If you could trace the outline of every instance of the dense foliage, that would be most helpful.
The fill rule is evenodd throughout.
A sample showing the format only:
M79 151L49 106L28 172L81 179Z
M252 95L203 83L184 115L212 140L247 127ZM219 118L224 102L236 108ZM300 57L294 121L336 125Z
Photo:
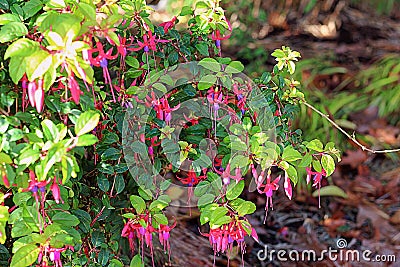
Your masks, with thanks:
M273 193L282 185L287 196L292 199L293 187L301 180L320 188L322 179L332 174L335 168L334 156L341 160L333 143L322 144L319 140L303 141L300 130L292 129L291 123L304 97L299 88L300 83L292 78L300 54L284 46L273 53L277 63L271 72L267 72L253 81L243 74L244 68L240 62L222 57L221 41L229 37L231 27L217 1L199 1L194 8L185 5L179 16L155 26L148 17L152 11L142 0L111 2L34 0L29 2L3 1L0 7L6 12L0 16L0 35L2 63L0 93L0 169L1 176L0 238L3 254L0 265L22 266L114 266L152 264L143 256L146 249L153 256L153 237L157 237L168 254L170 233L176 224L175 219L166 217L165 212L174 197L172 187L187 187L186 207L198 207L201 213L200 224L209 226L205 235L216 253L239 251L244 254L245 237L250 236L257 240L257 235L246 217L257 209L255 204L240 197L244 189L266 196L266 210L272 207ZM187 21L186 29L178 32L175 27L179 20ZM298 169L306 169L307 177L298 177ZM247 187L245 177L252 178Z

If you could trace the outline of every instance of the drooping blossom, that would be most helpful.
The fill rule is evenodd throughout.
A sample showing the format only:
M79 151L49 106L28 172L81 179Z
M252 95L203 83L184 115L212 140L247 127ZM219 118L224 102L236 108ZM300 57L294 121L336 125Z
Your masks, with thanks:
M193 194L193 187L197 185L200 181L204 180L208 177L205 175L200 175L198 176L194 170L190 170L189 172L188 170L187 176L183 178L184 177L177 177L183 184L188 186L188 203L190 203L190 200Z
M246 108L246 102L247 98L245 93L244 90L240 90L238 84L236 84L236 83L232 85L233 89L233 91L237 99L237 101L236 106L241 110L242 114L243 115L248 108Z
M68 78L68 86L71 92L72 98L74 102L78 105L79 103L80 97L83 93L80 89L78 83L74 77L73 73L71 73L71 74Z
M156 37L149 29L143 36L143 42L139 41L137 41L138 47L132 47L128 48L128 50L133 51L138 51L143 49L144 52L147 53L151 50L154 51L156 51L156 44L159 43L166 43L170 41L168 40L166 40L156 39Z
M252 171L253 176L256 182L257 187L257 191L261 194L265 194L267 198L265 207L266 215L264 219L264 224L266 219L266 218L269 207L273 208L273 202L272 200L273 192L279 189L279 182L281 177L280 175L272 181L271 180L271 174L269 169L268 173L266 178L264 178L265 172L265 170L263 170L261 172L259 176L257 172L253 165L251 165ZM264 182L265 179L265 184Z
M232 221L219 227L215 228L211 228L209 232L205 234L201 233L201 235L208 237L211 245L214 251L214 266L215 264L215 258L216 254L226 252L230 255L233 250L234 246L234 242L236 242L238 250L243 254L245 253L245 247L246 245L244 237L248 235L243 224L243 221L235 219L236 218L232 217ZM251 232L249 236L253 237L258 243L258 238L257 234L252 227L249 231ZM251 226L249 225L245 227Z
M221 52L221 40L225 40L229 38L230 38L231 34L223 35L222 35L220 30L218 29L217 29L212 33L211 37L215 42L216 47L220 50L220 54ZM228 28L227 30L231 32L232 30L232 28L229 22L227 20Z
M313 185L311 186L318 188L319 205L319 209L321 207L320 200L320 194L321 182L324 176L326 177L326 172L323 168L321 171L322 172L312 171L310 167L306 167L307 176L306 180L308 185L309 183L312 175L314 175L313 180Z
M167 34L169 30L173 28L177 19L177 17L175 16L169 21L167 21L160 24L161 27L163 27L165 35L166 34Z
M146 97L146 106L151 107L155 110L157 118L161 120L164 120L168 126L172 118L172 111L176 111L180 106L180 104L172 108L170 106L168 101L166 97L157 98L153 91L151 93L151 98L148 94Z
M168 252L169 258L169 262L170 260L170 245L169 240L170 236L170 232L176 225L176 220L171 226L160 224L158 232L159 234L159 240L163 247L164 251Z
M232 179L236 181L236 183L243 179L241 172L241 170L238 166L235 170L235 175L232 175L231 172L231 167L229 162L223 172L218 172L220 171L216 170L217 173L221 174L222 179L224 184L227 185L230 183L230 179Z
M97 43L96 41L96 47L88 50L88 59L90 63L94 66L99 67L101 67L103 71L103 76L105 80L105 83L109 84L113 98L113 101L116 102L113 86L109 72L108 67L108 60L112 60L116 58L117 58L118 54L112 55L112 50L114 49L110 48L107 52L104 52L104 49L102 43L98 41ZM95 56L92 55L96 53L98 53L98 55L94 57Z

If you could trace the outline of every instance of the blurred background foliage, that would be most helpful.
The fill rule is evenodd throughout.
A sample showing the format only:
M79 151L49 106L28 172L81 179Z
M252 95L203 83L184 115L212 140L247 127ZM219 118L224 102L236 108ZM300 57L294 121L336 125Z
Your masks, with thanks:
M302 82L302 88L309 102L332 118L350 133L354 132L362 142L376 149L380 149L400 146L400 19L400 0L220 0L233 29L231 38L223 43L223 54L242 61L246 67L245 72L250 76L254 77L269 69L275 63L268 55L276 48L287 45L302 53L302 59L299 63L296 72L297 79ZM315 113L303 106L296 126L301 128L306 139L320 138L333 141L340 145L341 150L345 151L353 146L348 140L325 120ZM158 10L165 10L165 18L154 19L165 20L178 12L181 6L194 4L189 0L162 0L153 2ZM389 155L392 159L397 160L397 155Z

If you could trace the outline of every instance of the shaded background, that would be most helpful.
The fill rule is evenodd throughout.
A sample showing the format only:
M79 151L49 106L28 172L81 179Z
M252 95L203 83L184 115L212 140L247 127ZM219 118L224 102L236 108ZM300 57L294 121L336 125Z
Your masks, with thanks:
M350 133L355 132L362 143L374 149L397 148L400 144L400 0L326 0L322 1L312 0L222 0L221 3L234 30L230 39L223 42L223 56L228 56L245 63L247 76L254 77L270 70L275 63L269 53L283 45L288 46L302 54L302 60L297 64L296 79L302 82L302 88L309 102L332 118ZM400 266L400 180L399 153L383 155L363 152L320 116L303 106L299 110L299 115L295 127L302 129L305 140L319 139L336 143L343 153L343 159L332 176L324 181L325 185L336 185L346 192L348 198L332 197L321 197L322 207L318 209L318 198L311 196L314 190L303 183L299 185L293 201L289 201L280 191L274 196L274 211L268 213L267 224L263 225L265 199L260 196L249 194L244 197L257 203L258 211L249 219L259 233L260 245L249 240L246 254L244 258L245 266ZM213 266L213 254L207 239L199 234L198 215L194 212L191 217L184 208L169 211L179 220L178 227L171 232L172 266ZM397 262L388 263L344 262L325 260L321 262L280 262L275 260L258 261L257 253L265 244L270 249L304 250L313 249L318 252L329 247L336 248L337 238L345 238L349 249L370 250L375 254L396 255ZM153 20L165 21L178 14L182 6L191 4L195 1L152 1L159 14ZM233 256L229 266L241 266L241 254ZM157 258L160 266L169 264L161 250ZM227 257L217 257L216 266L227 266Z

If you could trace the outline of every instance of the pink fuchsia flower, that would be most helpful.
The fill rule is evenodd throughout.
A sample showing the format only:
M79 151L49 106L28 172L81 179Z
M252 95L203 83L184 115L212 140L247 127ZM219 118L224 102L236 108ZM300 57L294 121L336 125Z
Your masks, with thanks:
M133 51L138 51L143 49L144 52L147 53L151 50L154 51L156 51L156 44L159 43L165 43L169 42L169 40L165 40L157 39L156 38L151 31L147 31L147 33L143 35L143 42L139 41L137 41L138 47L134 47L128 48L128 50Z
M221 174L220 172L224 184L227 185L230 183L230 179L232 179L236 181L236 183L243 179L240 168L238 166L235 170L235 175L232 175L231 172L231 168L230 163L228 163L225 169ZM217 172L218 174L218 171Z
M208 237L211 245L214 251L214 264L215 262L215 256L217 253L232 252L234 245L236 241L238 249L240 248L242 254L246 253L245 252L245 241L244 237L248 235L245 229L250 227L252 228L247 230L250 232L249 236L253 237L258 243L258 237L254 229L247 223L245 227L243 224L247 219L238 220L232 217L232 221L217 228L211 228L209 233L205 234L201 233L201 235Z
M226 98L224 101L222 91L218 91L218 89L216 89L212 88L207 91L207 99L209 103L213 106L213 108L215 111L219 110L221 104L227 103Z
M266 178L266 182L264 184L264 176L265 172L264 169L258 177L258 175L256 170L252 164L252 167L251 165L253 177L255 178L257 187L257 191L261 194L265 194L267 198L266 203L265 209L267 214L269 207L270 206L273 210L273 202L272 200L273 192L279 189L279 182L281 177L280 175L272 181L271 180L270 171L268 171L268 174ZM265 215L264 222L265 224L266 217Z
M238 84L237 85L236 83L232 85L233 89L233 91L236 97L237 97L237 101L236 105L241 111L243 115L245 112L248 108L245 107L247 98L245 94L244 90L240 90Z
M138 221L131 219L130 218L124 226L122 231L121 236L124 237L128 238L130 248L132 252L133 252L135 248L134 243L135 238L140 235L139 229L143 228L141 224Z
M74 77L73 73L71 73L71 74L68 78L68 86L71 92L72 98L76 105L77 104L78 106L80 98L80 97L83 93L80 89L78 83Z
M201 175L197 176L197 174L192 170L190 170L185 178L179 177L177 175L177 179L181 181L183 184L188 186L188 198L187 203L190 203L191 198L193 194L193 187L195 186L201 181L205 180L208 177L205 175ZM190 213L191 215L191 211L190 209Z
M326 172L323 168L321 171L321 172L312 171L311 168L307 167L306 168L307 176L306 180L308 185L311 179L311 175L314 175L313 180L313 187L317 187L319 195L318 194L319 200L319 208L321 207L320 202L320 194L321 182L324 176L326 177Z
M160 24L161 27L163 27L165 35L166 34L167 34L169 30L173 28L177 19L177 17L175 16L169 21L167 21Z
M146 98L146 106L151 107L155 110L157 118L161 120L164 120L168 126L172 118L172 111L176 111L180 106L180 104L172 108L171 108L167 99L163 97L159 99L156 96L152 90L151 95L151 97L147 95Z
M163 245L164 251L167 251L169 256L170 257L170 245L169 240L170 236L170 232L176 225L176 219L175 222L170 226L161 224L159 227L158 234L159 232L159 240L162 245ZM169 257L169 261L170 259Z
M231 34L228 34L223 36L218 28L217 30L216 28L215 32L213 32L211 36L212 40L214 40L217 48L220 49L221 47L221 40L225 40L229 38L230 38ZM228 28L227 30L231 32L232 30L232 28L229 22L227 20Z
M97 42L96 44L96 48L90 49L88 52L88 58L89 62L94 66L103 68L103 75L106 84L107 82L110 86L113 98L113 101L116 102L116 98L115 97L112 83L108 68L108 60L112 60L116 58L117 58L118 54L112 55L112 48L105 52L103 46L101 42ZM94 52L99 54L95 57L93 57Z

